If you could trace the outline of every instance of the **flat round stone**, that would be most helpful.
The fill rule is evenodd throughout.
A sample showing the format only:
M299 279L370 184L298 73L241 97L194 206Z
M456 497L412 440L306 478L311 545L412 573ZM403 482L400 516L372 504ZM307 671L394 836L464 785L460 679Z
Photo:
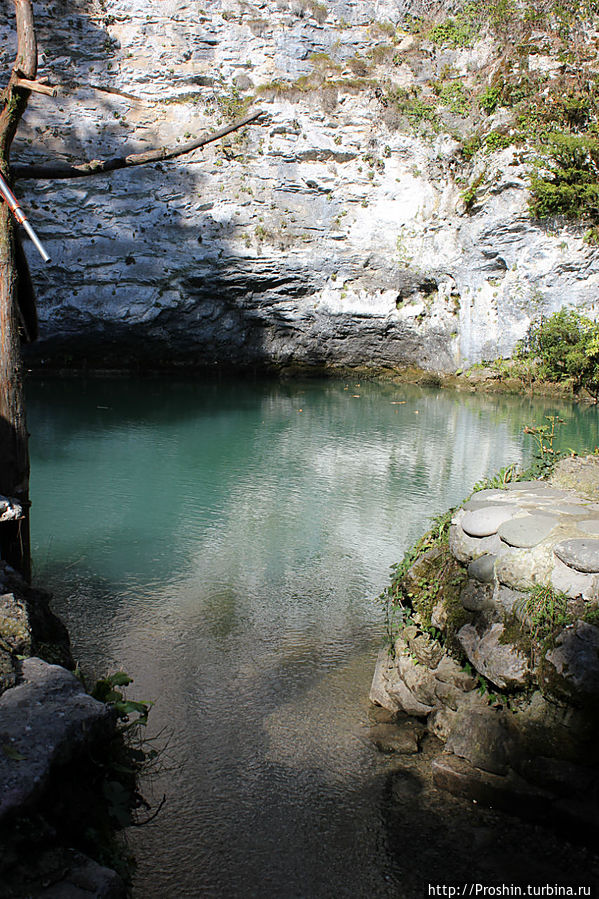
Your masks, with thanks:
M578 514L579 515L583 514L587 511L582 504L566 503L557 503L552 509L553 513L559 514L574 515Z
M482 508L492 507L499 508L505 508L505 503L504 501L489 499L485 500L485 499L480 500L476 498L478 494L474 494L473 498L463 503L461 508L467 511L471 511L478 510Z
M471 500L479 501L485 499L501 499L505 496L505 492L495 488L486 488L482 490L477 491L472 494Z
M502 541L513 547L520 548L528 548L537 545L545 539L558 522L557 518L544 514L533 514L510 519L499 527L498 533Z
M591 535L599 535L599 519L595 518L596 519L586 519L577 523L576 525L578 529L582 531Z
M546 497L566 498L567 494L563 489L554 487L542 481L521 481L507 484L505 489L517 493L521 492Z
M562 541L554 546L554 552L557 557L569 567L584 573L594 573L599 572L599 539L589 537L587 538L574 538Z
M486 537L497 533L499 526L511 518L517 512L517 508L513 505L504 504L503 506L495 505L489 506L466 512L461 522L462 528L467 535L474 537Z

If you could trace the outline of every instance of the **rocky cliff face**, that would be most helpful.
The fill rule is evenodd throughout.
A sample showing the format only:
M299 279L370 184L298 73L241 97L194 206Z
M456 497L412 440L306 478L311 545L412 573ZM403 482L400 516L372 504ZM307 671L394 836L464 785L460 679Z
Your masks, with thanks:
M42 74L64 87L58 100L34 95L13 151L13 163L103 157L179 142L226 123L251 107L265 110L263 123L179 160L69 182L21 181L23 204L53 257L46 268L30 254L38 287L41 335L35 354L54 361L83 358L111 364L130 361L391 366L409 364L445 371L510 352L533 316L571 302L593 313L599 270L599 252L582 241L582 228L541 227L531 221L527 207L527 159L514 146L465 158L462 141L476 118L474 107L457 102L465 84L483 83L497 62L492 38L447 48L410 32L416 15L444 17L458 4L403 0L252 0L214 0L206 4L165 0L56 0L36 5ZM13 23L5 10L0 15L4 62L14 59ZM533 49L527 63L556 73L552 60ZM506 120L501 108L486 123L487 128Z

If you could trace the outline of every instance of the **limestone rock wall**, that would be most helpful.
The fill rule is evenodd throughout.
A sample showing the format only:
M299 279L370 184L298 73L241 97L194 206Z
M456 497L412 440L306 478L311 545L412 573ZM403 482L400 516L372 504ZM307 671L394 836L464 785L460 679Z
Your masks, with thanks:
M214 0L206 4L165 0L56 0L35 4L40 40L40 74L63 86L57 101L34 94L13 150L13 161L96 158L182 141L233 119L249 106L265 109L264 124L179 160L71 182L19 182L24 205L53 258L46 268L29 252L39 293L41 338L34 352L43 358L68 361L82 356L108 362L184 360L199 363L413 364L444 371L509 352L526 331L531 315L572 302L594 313L599 256L575 230L536 228L527 213L526 168L512 148L484 157L485 185L469 213L460 195L477 171L464 170L458 138L468 123L449 115L439 133L428 135L391 109L380 91L422 85L450 65L458 74L483 70L493 55L491 44L450 51L416 44L409 33L397 41L392 61L377 50L409 14L450 12L455 4L408 0ZM14 37L9 8L0 10L0 50L7 71L14 55Z

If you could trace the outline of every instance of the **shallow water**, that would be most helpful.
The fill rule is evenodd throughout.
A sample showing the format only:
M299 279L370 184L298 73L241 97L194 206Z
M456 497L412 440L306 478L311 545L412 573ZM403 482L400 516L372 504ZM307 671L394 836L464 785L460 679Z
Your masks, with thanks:
M429 790L425 802L406 773L397 787L397 765L376 752L369 741L368 690L383 631L382 609L375 599L389 580L389 568L426 527L432 516L463 499L476 480L510 462L527 460L533 447L521 428L556 412L566 419L561 445L581 449L597 444L597 409L517 398L476 396L397 385L335 381L273 382L246 380L35 380L28 385L29 428L32 434L32 528L36 579L56 592L55 607L69 625L76 655L90 677L121 668L135 676L130 697L154 700L150 730L168 741L160 769L143 787L156 803L165 794L166 802L156 821L130 834L139 863L135 897L348 897L421 895L435 866L418 864L413 848L398 844L400 803L442 846L445 827L466 808Z

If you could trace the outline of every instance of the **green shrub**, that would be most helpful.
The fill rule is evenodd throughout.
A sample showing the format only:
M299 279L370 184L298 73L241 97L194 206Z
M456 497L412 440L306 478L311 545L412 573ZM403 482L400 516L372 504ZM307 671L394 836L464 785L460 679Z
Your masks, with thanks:
M475 40L477 33L473 22L463 17L455 19L449 19L445 22L436 24L431 29L428 35L430 41L440 46L455 48L461 47L463 48L472 46Z
M599 220L599 138L592 136L567 133L557 133L550 136L547 149L540 164L546 166L546 171L540 170L531 176L531 192L530 207L532 214L539 218L557 215L562 215L572 218L587 218L594 222Z
M599 395L599 324L583 316L574 309L563 308L548 318L532 324L527 337L527 349L530 354L539 358L541 367L540 374L548 380L556 381L573 379L575 390L586 389L597 402Z
M502 88L498 86L493 87L489 87L476 98L481 109L483 109L489 115L493 113L499 104L502 94Z

